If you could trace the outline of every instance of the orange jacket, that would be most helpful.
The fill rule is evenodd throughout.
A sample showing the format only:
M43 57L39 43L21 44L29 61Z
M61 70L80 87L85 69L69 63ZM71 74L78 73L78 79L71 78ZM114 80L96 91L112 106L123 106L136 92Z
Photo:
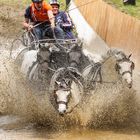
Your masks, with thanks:
M47 14L48 10L52 10L52 7L50 5L43 1L41 10L39 11L36 9L33 3L31 5L31 14L32 18L35 22L39 22L37 21L41 22L49 20L48 13Z

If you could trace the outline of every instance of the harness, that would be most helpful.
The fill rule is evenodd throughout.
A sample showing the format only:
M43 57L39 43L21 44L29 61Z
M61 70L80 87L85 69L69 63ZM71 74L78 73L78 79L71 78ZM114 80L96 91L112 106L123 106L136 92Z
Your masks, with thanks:
M118 67L119 63L124 62L131 62L129 59L125 58L124 58L120 60L117 60L117 65L116 63L117 66L116 71L118 71L120 75L121 74L123 76L128 73L131 75L132 78L132 67L130 71L128 70L129 71L125 71L121 73L119 71L119 67L118 69L119 65ZM132 63L133 65L133 62Z
M64 91L70 91L70 94L68 96L68 101L67 102L65 101L57 101L57 98L55 92L54 93L54 97L57 104L63 104L67 106L70 100L71 94L70 88L65 88L67 89L61 89Z
M132 76L132 71L125 71L121 74L122 76L128 73Z

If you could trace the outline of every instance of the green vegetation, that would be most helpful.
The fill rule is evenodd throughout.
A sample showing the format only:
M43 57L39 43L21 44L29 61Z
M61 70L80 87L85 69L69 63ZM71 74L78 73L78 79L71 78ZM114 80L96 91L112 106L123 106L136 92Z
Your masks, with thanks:
M130 5L123 5L123 0L103 0L110 4L116 8L120 9L121 11L126 13L139 19L140 19L140 0L136 0L136 6Z
M0 0L0 6L3 5L9 5L14 6L17 5L15 6L25 7L31 3L31 0ZM65 0L59 0L61 5L61 9L64 9L65 7ZM49 2L49 0L45 0L43 1Z

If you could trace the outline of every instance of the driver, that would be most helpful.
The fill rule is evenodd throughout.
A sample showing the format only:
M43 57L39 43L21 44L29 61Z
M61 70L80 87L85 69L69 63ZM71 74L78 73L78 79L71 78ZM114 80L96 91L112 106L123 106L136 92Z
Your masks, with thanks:
M51 5L50 5L43 0L32 0L32 1L31 5L27 8L24 15L25 17L25 21L23 23L24 28L31 32L31 29L36 36L38 40L42 39L46 36L51 37L49 38L54 38L54 33L56 38L63 39L64 37L64 35L63 30L56 27L55 26L54 16L52 12L52 8ZM53 31L54 28L54 32Z

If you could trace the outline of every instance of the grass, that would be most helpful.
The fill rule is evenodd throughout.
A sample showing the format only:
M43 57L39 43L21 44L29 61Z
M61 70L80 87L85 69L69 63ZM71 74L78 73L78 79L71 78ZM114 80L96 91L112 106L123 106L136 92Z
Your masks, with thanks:
M110 4L115 7L121 10L121 11L126 13L139 19L140 19L140 0L136 0L136 6L126 5L124 6L122 1L124 0L103 0L106 2L109 4ZM5 5L11 5L9 6L22 9L26 9L24 8L31 3L31 0L0 0L0 6ZM65 0L59 0L61 4L61 10L64 10L65 8ZM48 2L50 0L44 0Z
M0 0L0 5L8 5L15 6L16 5L21 7L25 7L31 3L31 0ZM61 5L61 9L64 9L65 7L65 0L59 0ZM49 0L45 0L43 1L49 2Z
M139 19L140 19L140 0L136 0L136 6L130 5L123 5L123 0L103 0L105 1L109 4L110 4L116 8L122 11L123 12L124 12Z

